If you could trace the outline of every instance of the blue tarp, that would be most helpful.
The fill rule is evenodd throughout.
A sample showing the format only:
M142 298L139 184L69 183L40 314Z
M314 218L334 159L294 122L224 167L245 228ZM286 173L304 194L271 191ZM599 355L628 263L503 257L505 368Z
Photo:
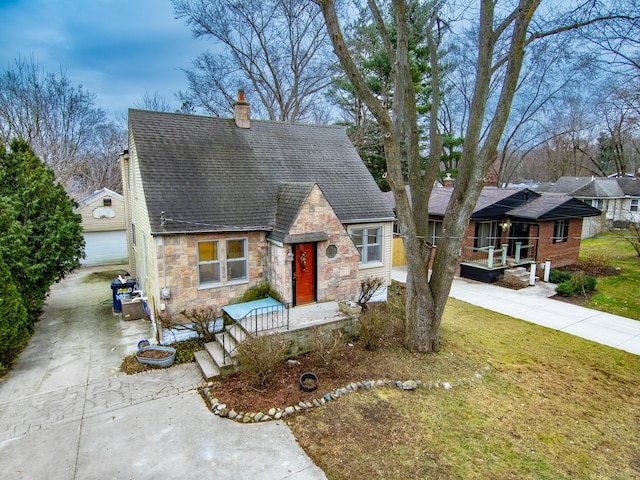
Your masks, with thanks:
M279 307L282 309L286 308L273 298L269 297L267 298L238 304L228 305L222 308L223 311L229 315L232 319L237 321L243 318L254 309L257 309L269 307Z

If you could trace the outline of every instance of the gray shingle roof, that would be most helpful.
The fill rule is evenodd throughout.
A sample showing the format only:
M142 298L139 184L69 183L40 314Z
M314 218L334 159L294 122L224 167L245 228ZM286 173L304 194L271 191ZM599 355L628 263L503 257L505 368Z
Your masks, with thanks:
M597 216L601 214L600 210L570 196L563 194L549 192L545 192L539 197L527 203L507 212L507 217L529 220L534 220L538 221L547 220L547 221L571 218L582 218L586 217Z
M478 215L483 216L483 210L493 207L491 210L497 209L502 211L497 216L513 207L513 203L519 204L519 200L508 201L509 197L513 197L529 190L527 189L499 189L495 187L484 187L473 210L472 219ZM454 188L440 187L435 187L432 191L429 202L429 214L436 216L444 216ZM385 192L385 197L392 208L395 208L395 200L392 192ZM406 188L410 199L410 187L406 185ZM528 192L532 195L538 195L532 192Z
M288 234L300 211L302 206L308 197L316 183L300 183L286 182L279 185L276 207L275 222L273 230L269 235L270 239L283 243L297 243L294 238ZM317 241L326 239L326 234L318 236L319 232L308 232L304 236L304 241ZM308 236L312 233L312 237Z
M556 182L547 187L541 186L535 190L539 192L545 191L568 194L576 197L585 198L621 198L625 196L640 196L640 180L636 177L570 177L562 177Z
M590 184L594 177L578 177L564 176L561 177L549 187L546 191L554 193L561 193L570 194L576 190Z
M318 184L340 220L345 223L391 219L393 214L376 184L341 127L294 124L252 120L250 129L237 129L234 120L182 114L129 110L130 148L137 155L153 233L174 233L184 231L210 231L271 230L275 222L277 194L280 184L290 182ZM166 223L161 227L160 213L165 211Z
M571 192L566 192L575 197L588 198L616 198L623 197L624 194L618 183L618 179L614 178L595 178L588 184Z
M630 196L636 197L640 197L640 178L636 177L622 177L617 179L620 186L624 194Z
M482 191L470 220L498 220L505 217L517 218L525 220L551 220L571 218L580 218L600 215L601 211L570 196L564 194L550 193L535 193L526 188L514 189L500 189L493 187L485 187ZM431 195L429 205L429 215L444 216L453 188L434 188ZM386 199L394 209L395 203L392 192L385 192Z

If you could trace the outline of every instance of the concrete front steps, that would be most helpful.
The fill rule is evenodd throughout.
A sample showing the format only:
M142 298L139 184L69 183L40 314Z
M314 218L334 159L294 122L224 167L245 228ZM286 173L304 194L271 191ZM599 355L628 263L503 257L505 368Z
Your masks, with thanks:
M281 334L284 340L290 343L289 357L305 353L311 349L313 344L312 330L316 328L327 333L338 329L349 335L354 335L356 330L356 322L359 311L341 311L337 302L327 302L299 307L291 310L290 321L289 325L269 330L260 331L258 335L267 335L277 333ZM248 336L252 326L236 323L223 332L215 335L216 340L205 344L205 349L195 353L195 359L202 372L204 378L208 381L216 377L230 374L239 370L239 363L237 359L237 345L245 341Z
M505 270L503 275L505 280L512 281L528 286L530 278L530 272L526 268L522 267L515 267L517 268L512 268Z
M236 349L237 345L246 339L247 334L240 324L235 324L225 331L215 335L216 340L205 344L205 349L194 353L195 360L201 371L205 380L210 380L219 376L233 373L238 370L237 352Z

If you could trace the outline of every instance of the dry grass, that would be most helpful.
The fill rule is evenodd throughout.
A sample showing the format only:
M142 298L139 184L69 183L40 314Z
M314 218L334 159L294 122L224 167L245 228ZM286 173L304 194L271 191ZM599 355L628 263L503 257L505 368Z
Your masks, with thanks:
M377 389L353 393L323 408L290 418L289 423L300 444L331 479L395 479L418 478L510 479L533 478L629 479L640 478L640 357L517 320L451 299L447 307L441 329L442 349L436 355L416 355L388 343L375 353L388 362L388 371L396 372L395 379L414 379L428 382L467 379L488 362L492 367L483 380L459 386L447 391L439 389L404 392L394 389Z

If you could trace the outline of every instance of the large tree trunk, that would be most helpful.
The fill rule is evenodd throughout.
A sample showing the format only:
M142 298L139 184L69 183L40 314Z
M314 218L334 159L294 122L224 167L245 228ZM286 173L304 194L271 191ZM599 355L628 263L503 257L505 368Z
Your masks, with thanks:
M396 30L395 49L375 0L367 1L393 68L394 92L392 115L367 86L345 44L332 0L317 0L322 8L328 32L336 53L359 98L365 103L379 123L383 137L387 168L387 179L395 198L399 228L403 235L408 267L407 279L406 328L405 344L411 351L436 352L440 347L440 324L458 261L458 256L470 218L480 194L487 170L496 157L498 143L505 127L522 63L527 28L539 0L523 0L503 22L495 25L494 0L481 0L477 76L457 182L448 205L443 224L443 238L439 241L433 263L433 273L429 280L428 273L433 249L429 242L429 201L439 167L442 151L442 137L437 125L440 101L438 43L436 34L429 31L428 39L431 62L432 99L429 136L430 148L428 162L423 166L417 121L416 98L409 58L409 34L405 0L393 0L393 11ZM486 121L485 112L492 79L497 67L494 62L496 40L511 27L511 47L500 64L505 64L500 96L481 149L481 137ZM440 27L435 3L429 29ZM408 167L409 198L403 174L403 161Z

